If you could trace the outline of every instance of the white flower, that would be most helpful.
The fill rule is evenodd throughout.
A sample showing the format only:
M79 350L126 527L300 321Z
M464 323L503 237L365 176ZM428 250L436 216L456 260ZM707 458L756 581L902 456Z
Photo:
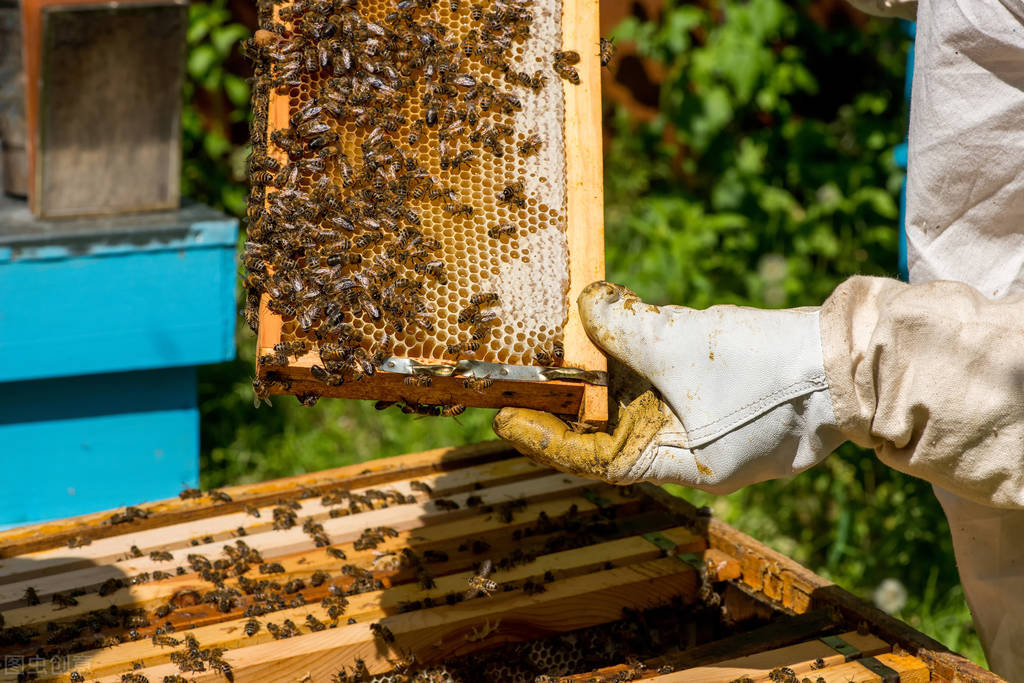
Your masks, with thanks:
M906 605L908 594L906 588L898 579L892 578L885 578L878 586L875 590L873 596L874 604L880 609L889 614L894 614L900 611Z

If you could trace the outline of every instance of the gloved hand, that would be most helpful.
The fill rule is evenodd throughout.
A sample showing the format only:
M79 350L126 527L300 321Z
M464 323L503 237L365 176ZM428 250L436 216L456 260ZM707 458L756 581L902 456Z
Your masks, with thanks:
M836 426L823 365L817 308L771 311L720 305L706 310L646 305L627 288L600 281L585 288L578 300L582 321L593 341L649 384L620 402L619 417L613 433L578 434L553 415L520 408L504 408L494 419L495 432L529 457L564 471L617 484L644 481L678 483L716 493L726 493L755 482L794 474L815 465L844 440Z

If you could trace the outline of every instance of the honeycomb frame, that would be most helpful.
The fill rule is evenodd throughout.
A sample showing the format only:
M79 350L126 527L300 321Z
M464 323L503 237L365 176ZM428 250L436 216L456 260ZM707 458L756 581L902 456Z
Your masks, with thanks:
M559 18L562 49L578 51L581 59L575 66L581 78L577 86L546 73L562 93L562 142L559 161L564 165L564 201L561 212L543 205L539 207L564 223L563 267L568 279L561 284L564 295L560 341L553 331L547 339L561 342L563 353L560 365L595 372L607 370L605 358L586 336L574 302L585 285L604 276L601 144L595 144L601 137L598 2L585 0L564 0ZM545 381L506 380L492 373L493 384L485 389L465 387L463 376L433 377L430 386L408 385L404 374L383 371L335 386L314 378L313 367L323 362L315 349L282 365L256 367L257 378L273 394L370 399L430 405L459 405L494 408L508 406L528 407L576 417L578 421L600 426L607 418L607 388L582 381L549 380ZM273 131L289 127L289 116L295 112L295 92L256 87L257 121L265 115L268 141ZM259 301L257 350L259 357L274 353L274 346L287 337L288 323L268 307L269 297L264 293ZM439 357L438 350L411 341L398 356L433 365L454 365L457 359ZM535 365L517 344L510 365ZM286 154L272 142L266 144L267 155L286 161ZM557 10L559 3L552 0L535 0L535 6ZM474 359L501 363L492 353L479 355ZM257 82L269 76L257 69ZM492 273L503 263L489 263ZM374 4L385 8L394 3L386 1ZM450 277L459 278L461 273L451 272Z

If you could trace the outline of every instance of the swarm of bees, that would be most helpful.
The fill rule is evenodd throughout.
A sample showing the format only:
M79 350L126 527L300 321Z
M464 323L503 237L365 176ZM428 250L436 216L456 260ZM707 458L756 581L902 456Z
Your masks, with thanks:
M512 67L510 54L532 34L534 0L499 0L466 8L457 0L447 3L452 13L469 13L473 28L458 31L440 22L432 0L398 0L383 19L369 19L352 0L306 0L285 5L262 3L262 28L243 47L255 64L253 154L249 160L251 186L246 249L247 321L255 326L261 301L283 320L282 341L257 361L269 373L253 382L258 399L267 397L274 381L271 369L316 349L321 360L310 368L314 379L334 386L375 375L401 339L418 332L435 333L438 315L429 302L448 298L449 266L443 257L444 245L424 230L423 209L455 222L477 220L473 200L442 180L442 175L478 168L483 158L502 158L511 151L524 158L536 154L545 143L539 134L519 139L512 124L525 96L542 91L548 79L539 71L527 74ZM456 358L478 352L501 323L498 313L484 307L499 305L496 294L484 292L473 318L464 320L466 339L451 339L442 348ZM522 178L507 179L496 202L512 211L526 208L531 201ZM269 132L266 107L272 91L290 99L288 125ZM577 84L579 53L558 51L551 60L557 74ZM505 250L519 230L509 221L480 227ZM462 411L430 407L416 414L455 415ZM409 382L426 387L432 380L413 376ZM305 396L304 405L315 403L316 394Z

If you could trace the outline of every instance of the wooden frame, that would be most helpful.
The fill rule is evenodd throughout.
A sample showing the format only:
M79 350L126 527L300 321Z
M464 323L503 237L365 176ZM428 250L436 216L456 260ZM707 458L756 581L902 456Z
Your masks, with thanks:
M28 168L28 197L31 210L40 219L177 209L180 203L180 86L184 73L185 32L187 28L187 3L182 0L133 0L114 6L90 0L29 0L21 3L23 67L25 71L25 98ZM48 102L46 63L47 16L59 13L90 11L116 13L118 9L136 13L162 11L164 16L154 17L157 29L168 32L162 45L179 44L179 54L161 53L165 60L123 60L125 68L134 69L132 78L117 80L105 76L104 87L86 84L91 89L80 97L119 103L121 115L130 107L143 108L132 122L130 115L111 119L112 112L102 106L75 106L59 123L65 124L74 119L79 126L63 125L60 143L50 144L46 122L67 108L60 97L57 102ZM142 69L158 69L169 82L164 84L168 98L162 103L133 89L156 81ZM105 48L142 52L137 36L122 36L119 44L102 44ZM110 144L110 136L97 136L97 129L114 127L124 144L120 147ZM51 154L61 154L58 173L51 186L47 158ZM62 203L70 183L86 188L73 193L80 203ZM64 47L62 51L80 59L93 54L79 46ZM85 168L101 170L91 179L81 171ZM57 94L76 102L80 92L69 98L66 92ZM130 143L145 140L144 150ZM68 142L77 134L81 139Z
M601 69L597 52L599 41L599 0L564 0L562 7L562 42L566 49L577 49L582 59L576 66L581 81L579 85L563 85L566 177L566 230L569 258L568 318L563 332L564 366L601 373L607 372L607 359L586 334L575 302L585 286L604 277L603 193L602 146L594 142L601 140ZM536 381L495 379L493 385L482 392L465 388L461 377L435 377L430 387L403 385L406 375L383 372L338 386L330 386L312 377L311 367L321 362L315 350L283 367L256 367L257 378L270 380L270 393L411 402L435 405L460 405L489 408L516 406L553 412L597 428L605 425L608 418L608 387L589 382L556 380ZM273 346L281 341L282 318L269 310L265 294L260 302L257 355L273 354ZM271 91L267 105L268 133L288 126L289 115L287 97ZM267 152L284 162L285 156L270 143ZM437 360L411 359L436 364Z
M150 618L122 642L83 651L72 647L75 666L87 679L116 682L135 667L152 682L180 672L168 659L181 648L152 642L157 624L171 623L175 640L190 633L205 648L221 646L237 680L327 680L341 668L365 665L374 674L392 670L397 660L414 653L423 666L521 641L594 627L621 619L623 609L642 610L676 601L672 614L685 624L696 612L679 611L714 596L735 622L749 625L722 637L692 622L691 646L672 647L644 660L645 669L626 662L557 678L561 681L649 680L718 683L743 677L767 683L778 666L829 683L900 681L905 683L1002 680L745 535L654 486L612 487L541 468L496 441L457 449L441 449L226 490L234 500L163 501L140 506L148 515L120 525L110 525L111 512L0 533L0 605L7 629L29 628L49 637L90 613L141 614ZM293 621L300 633L279 641L263 628L247 636L246 595L225 611L194 600L211 585L187 567L192 558L223 559L222 547L239 540L260 551L264 561L279 563L281 572L267 577L252 569L250 577L306 581L304 602L260 616L260 623ZM445 596L462 593L482 558L498 558L514 549L525 551L521 561L497 569L493 576L508 591L446 605ZM343 617L319 632L312 625L330 622L327 585L309 585L315 572L328 571L331 583L348 590L356 579L338 568L344 564L367 569L379 584L350 592ZM342 489L357 497L370 491L409 497L397 503L335 516L338 503L317 498ZM418 569L400 560L407 548L444 558L430 561L434 584L424 589ZM294 500L302 517L294 529L273 530L271 510ZM348 555L340 561L299 529L303 518L321 522L332 547ZM95 590L107 580L131 581L177 565L187 570L158 580L143 579L100 595ZM565 528L611 528L616 530L564 547ZM41 644L31 639L23 645L4 638L0 648L7 657L29 656ZM384 525L396 531L372 547L357 545L367 529ZM56 609L49 597L82 588L75 604ZM195 681L217 681L221 675L208 669L188 675ZM44 603L29 606L22 597L27 585L34 588ZM387 627L396 640L390 645L375 635L374 624ZM518 588L531 581L544 583L545 590L529 592ZM151 617L165 603L177 607L157 621ZM64 539L92 541L69 550ZM42 680L69 680L66 670ZM44 673L45 659L27 665ZM169 554L170 559L149 557L154 550ZM237 576L223 582L234 588Z

